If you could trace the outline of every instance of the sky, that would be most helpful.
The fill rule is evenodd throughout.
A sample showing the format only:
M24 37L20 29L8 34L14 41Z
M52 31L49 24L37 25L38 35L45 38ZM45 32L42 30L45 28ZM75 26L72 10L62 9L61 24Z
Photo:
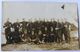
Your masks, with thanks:
M76 21L78 17L77 14L77 4L75 3L67 3L53 2L3 2L2 6L3 10L2 15L3 13L2 17L3 15L3 25L5 21L6 22L9 17L9 20L12 22L16 22L17 19L19 19L19 21L23 21L22 20L24 17L26 21L29 21L29 19L32 21L38 20L42 19L40 20L45 20L43 19L48 20L50 21L51 19L58 20L59 19L60 23L62 21L64 21L62 22L67 21L76 25L77 26L78 26L77 21ZM64 5L64 9L60 8Z

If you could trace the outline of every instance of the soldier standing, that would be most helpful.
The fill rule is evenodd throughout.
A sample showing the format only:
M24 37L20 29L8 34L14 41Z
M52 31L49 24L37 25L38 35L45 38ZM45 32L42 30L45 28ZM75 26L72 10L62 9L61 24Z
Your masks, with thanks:
M6 43L10 43L9 38L10 36L9 35L11 31L10 28L12 24L13 23L9 22L9 17L6 23L5 23L3 27L5 28L5 33Z
M17 18L17 22L13 23L13 27L15 31L14 32L15 36L16 37L12 36L17 39L15 41L17 40L17 42L21 42L22 40L21 39L21 35L19 31L20 25L18 21L18 20Z
M58 19L55 30L56 32L56 40L59 44L60 43L61 37L61 31L60 29L61 27L60 28L61 24Z
M64 25L63 32L64 30L64 35L66 43L70 43L70 34L69 27L69 23L67 21Z
M22 37L23 41L26 41L27 33L27 28L26 30L27 23L23 17L23 21L19 23L23 24L21 25L22 31Z

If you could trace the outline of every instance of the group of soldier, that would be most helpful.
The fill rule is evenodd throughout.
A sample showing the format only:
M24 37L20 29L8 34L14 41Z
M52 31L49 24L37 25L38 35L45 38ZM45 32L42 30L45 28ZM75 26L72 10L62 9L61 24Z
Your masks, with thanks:
M67 43L71 42L70 41L70 33L69 26L68 22L62 23L64 22L54 21L35 21L33 22L29 21L25 21L24 18L22 22L15 22L13 23L9 22L9 20L5 23L3 27L5 28L5 31L6 43L10 44L8 43L12 43L27 42L32 42L36 44L39 43L52 43L50 42L60 43L64 41Z

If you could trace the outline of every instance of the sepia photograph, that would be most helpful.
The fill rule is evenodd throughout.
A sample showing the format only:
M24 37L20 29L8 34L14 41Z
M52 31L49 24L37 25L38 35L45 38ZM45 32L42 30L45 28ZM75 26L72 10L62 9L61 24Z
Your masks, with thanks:
M78 25L79 24L78 19L79 21L78 12L78 8L77 3L72 3L56 2L11 2L3 1L2 4L2 23L1 40L1 50L4 51L43 51L50 50L48 51L57 50L80 50L79 48L80 44L79 42Z

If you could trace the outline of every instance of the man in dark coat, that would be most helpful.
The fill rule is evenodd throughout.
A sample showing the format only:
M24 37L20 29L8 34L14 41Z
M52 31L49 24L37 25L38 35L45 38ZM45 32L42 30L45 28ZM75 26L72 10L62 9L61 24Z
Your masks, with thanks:
M27 37L27 31L26 26L27 28L27 23L24 18L22 22L20 22L21 26L22 30L21 28L22 32L21 30L22 36L23 41L25 41Z
M64 26L63 31L65 39L66 44L67 43L70 43L70 33L68 24L65 23Z
M9 40L9 35L11 31L10 28L12 24L11 21L10 23L8 19L7 21L4 25L3 27L5 28L5 33L6 43L10 43Z
M21 35L19 31L20 25L18 21L14 23L13 24L12 28L14 28L14 33L13 34L15 35L13 35L15 43L17 40L17 42L21 42L22 40L21 39Z
M58 20L57 22L55 30L56 32L56 40L59 44L61 41L61 33L62 29L61 31L62 26L61 28L61 24Z

